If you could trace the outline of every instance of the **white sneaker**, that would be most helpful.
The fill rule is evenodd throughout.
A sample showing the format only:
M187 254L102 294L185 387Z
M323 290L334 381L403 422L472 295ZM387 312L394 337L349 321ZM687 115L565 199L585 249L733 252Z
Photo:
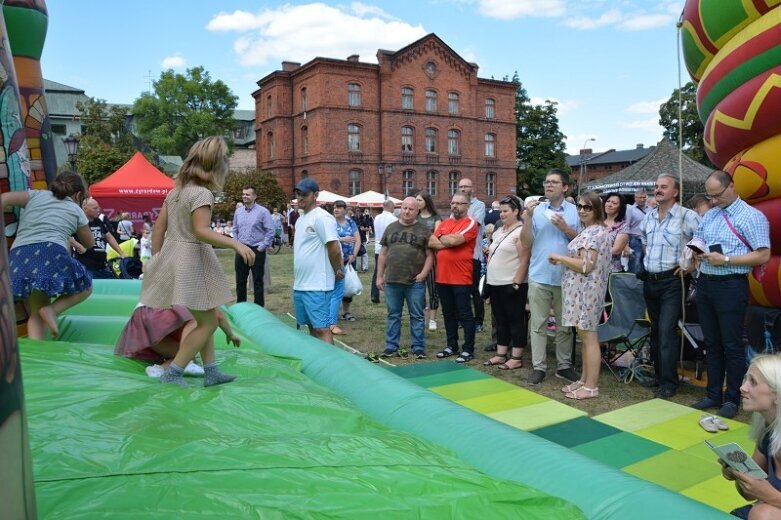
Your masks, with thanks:
M429 320L428 329L428 330L433 331L437 330L437 324L436 320Z
M192 361L190 361L183 371L184 375L193 376L195 377L204 376L204 369L199 365Z
M147 366L145 369L147 375L152 378L157 378L161 377L164 372L162 366L154 364L156 365Z

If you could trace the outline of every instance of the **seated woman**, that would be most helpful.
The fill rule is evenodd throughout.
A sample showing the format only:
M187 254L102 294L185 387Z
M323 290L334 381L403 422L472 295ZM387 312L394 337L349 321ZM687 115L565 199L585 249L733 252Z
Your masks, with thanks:
M186 307L177 304L167 309L156 309L138 304L118 339L115 349L115 355L156 363L146 368L146 373L151 377L160 377L177 353L182 339L196 327L196 322ZM240 338L234 334L223 313L217 310L218 324L225 334L228 344L233 343L237 349L240 345ZM191 359L184 371L185 375L202 376L205 371Z
M781 358L777 355L759 355L752 360L740 389L743 410L752 412L751 425L751 436L757 445L752 458L768 475L768 479L756 479L744 473L732 470L721 461L723 478L735 482L737 491L746 499L757 502L734 510L731 514L740 518L752 520L758 519L781 518L781 480L776 467L781 459L781 423L779 419L779 392L781 392Z

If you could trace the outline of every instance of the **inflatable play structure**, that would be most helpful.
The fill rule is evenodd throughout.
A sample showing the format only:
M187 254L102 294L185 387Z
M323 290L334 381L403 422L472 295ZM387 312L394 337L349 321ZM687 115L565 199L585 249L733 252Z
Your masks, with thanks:
M781 11L781 0L687 0L681 18L681 25L684 59L691 78L697 85L697 107L705 129L704 141L706 152L712 162L732 175L737 193L766 215L771 224L772 258L766 266L766 275L762 281L749 276L752 304L781 308L781 229L778 224L781 220L781 119Z

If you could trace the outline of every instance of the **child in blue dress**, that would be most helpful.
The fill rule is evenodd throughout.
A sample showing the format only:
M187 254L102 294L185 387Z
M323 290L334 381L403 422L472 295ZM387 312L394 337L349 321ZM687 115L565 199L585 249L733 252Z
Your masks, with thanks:
M80 242L88 249L94 245L94 239L90 231L87 218L80 206L86 195L86 188L81 176L73 172L63 172L56 177L49 190L33 190L4 193L0 196L3 208L14 206L22 208L17 234L9 253L9 262L12 290L15 298L24 300L29 312L27 324L28 337L32 339L44 339L46 327L55 338L58 334L57 316L67 309L81 302L91 294L92 280L82 264L70 256L68 241L70 236L76 232Z

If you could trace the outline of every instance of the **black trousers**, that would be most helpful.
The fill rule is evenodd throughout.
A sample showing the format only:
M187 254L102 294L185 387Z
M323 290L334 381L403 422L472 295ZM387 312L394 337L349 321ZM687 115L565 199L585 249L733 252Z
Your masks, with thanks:
M508 346L512 348L521 348L526 347L528 332L528 316L525 308L528 290L528 283L519 284L519 289L515 290L512 285L488 286L489 295L491 300L491 306L493 322L496 328L497 345Z
M253 279L254 303L262 307L265 305L264 294L264 271L266 256L266 252L256 248L252 248L255 253L255 261L252 267L247 266L242 257L238 255L235 255L234 263L236 280L236 286L237 302L243 302L247 301L247 283L250 270L251 270Z

